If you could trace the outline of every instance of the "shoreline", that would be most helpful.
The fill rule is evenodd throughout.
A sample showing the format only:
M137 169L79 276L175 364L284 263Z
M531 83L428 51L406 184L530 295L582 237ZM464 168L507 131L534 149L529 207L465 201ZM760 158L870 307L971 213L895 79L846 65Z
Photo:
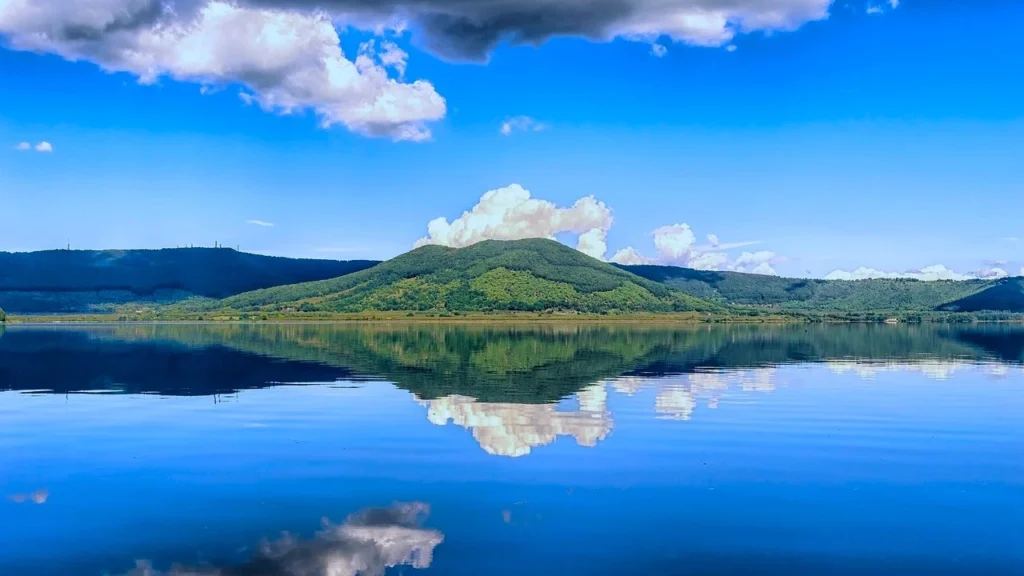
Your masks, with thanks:
M849 315L839 312L824 313L801 312L758 315L698 313L694 312L637 314L584 314L536 312L492 313L459 313L455 314L435 313L379 312L364 313L259 315L257 319L244 314L166 316L142 314L136 315L112 314L69 314L7 315L5 326L182 324L206 325L229 324L253 325L260 324L356 324L379 323L416 324L514 324L518 323L649 324L707 325L716 324L777 325L810 324L881 324L895 326L906 324L1024 324L1024 314L1011 317L988 318L967 314L915 313L878 313L874 315Z

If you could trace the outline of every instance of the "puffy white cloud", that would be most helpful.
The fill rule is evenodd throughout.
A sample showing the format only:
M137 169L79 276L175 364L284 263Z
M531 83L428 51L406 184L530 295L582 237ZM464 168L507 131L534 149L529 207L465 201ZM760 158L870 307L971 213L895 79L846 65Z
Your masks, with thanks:
M426 503L397 503L390 508L370 509L352 515L341 525L332 525L325 522L325 528L312 539L304 540L285 534L281 539L262 543L256 555L249 561L237 566L213 566L191 567L176 565L166 571L159 571L148 562L140 562L125 576L217 576L225 574L256 574L290 576L383 576L387 569L403 565L423 569L430 566L434 550L445 538L439 531L424 528L420 525L430 511Z
M570 207L559 207L548 201L533 198L528 190L517 184L486 192L474 207L452 222L441 216L429 222L427 228L428 234L415 242L415 247L433 244L460 248L485 240L513 240L529 238L554 239L559 233L577 234L577 249L594 258L603 259L607 252L607 236L613 222L610 209L592 196L581 197ZM684 222L660 227L651 232L658 257L649 258L633 247L620 248L607 260L624 265L657 264L681 265L704 270L728 270L761 274L775 274L772 264L782 261L775 253L767 251L743 252L734 262L726 251L760 243L756 241L724 243L714 234L707 235L708 244L699 245L691 227Z
M731 53L737 51L737 46L731 44L726 47L726 50Z
M661 44L654 43L651 47L651 54L656 57L660 58L666 55L668 51L667 47Z
M655 264L678 265L700 270L725 270L761 274L777 274L771 264L780 260L773 251L744 252L733 261L726 251L760 243L756 241L722 243L716 234L707 235L708 245L697 245L696 237L689 225L683 222L658 228L651 232L658 257L648 258L633 247L624 248L614 254L610 261L622 264Z
M263 227L273 227L276 225L270 222L259 220L247 220L246 223L252 225Z
M697 253L685 263L688 267L699 270L721 270L727 268L729 264L729 256L724 252L705 252L701 253Z
M571 207L561 208L550 202L532 198L530 192L516 183L507 187L486 192L474 207L452 222L443 217L432 220L428 225L428 236L417 241L415 246L434 244L455 247L465 247L486 239L509 240L532 238L553 238L560 233L579 234L578 249L597 258L602 257L606 249L605 240L613 221L610 209L592 196L581 197Z
M631 247L627 247L619 250L613 254L610 260L612 262L625 265L641 265L651 263L651 260L641 254L635 249Z
M44 141L39 143L34 147L37 152L49 153L55 151L51 143Z
M728 268L734 271L766 275L776 275L776 271L771 267L771 262L776 260L777 256L774 252L768 251L758 251L756 252L743 252Z
M427 123L445 117L446 102L428 81L403 82L388 75L388 68L404 72L406 54L389 42L378 51L373 43L365 44L354 60L345 59L338 34L328 14L318 11L296 11L284 6L253 7L223 0L47 0L0 0L0 32L13 48L57 54L69 60L89 60L109 71L133 73L145 84L165 76L206 85L241 84L250 92L248 98L270 112L288 113L313 109L325 127L340 124L357 133L409 140L425 140L431 136Z
M674 224L667 226L663 226L652 231L655 247L660 257L666 261L677 261L686 257L696 243L696 237L688 224Z
M500 128L500 133L507 136L515 132L532 132L547 130L547 125L538 121L532 117L520 115L508 118L502 124Z
M883 13L883 9L881 7L877 6L869 6L867 9L867 14L872 15L881 14Z
M398 22L407 23L422 45L443 57L477 60L486 59L491 50L500 42L537 45L554 36L572 36L598 41L620 38L632 41L651 42L663 36L675 41L698 46L726 46L739 34L794 30L806 23L827 18L833 0L519 0L415 0L243 0L250 3L325 9L346 22L368 29L382 29Z
M913 279L925 281L986 279L996 279L1008 276L1006 270L996 267L987 268L974 273L959 273L943 265L933 265L921 269L904 272L887 272L867 267L860 267L852 271L835 270L824 277L828 280L841 280L888 279Z
M582 446L593 447L611 432L613 425L610 413L607 409L607 391L603 385L594 385L577 393L580 408L577 412L558 411L553 405L532 404L494 403L480 402L472 398L455 395L437 399L419 401L428 408L428 420L435 425L444 426L450 422L471 430L474 438L487 453L500 456L519 457L529 454L533 448L554 442L558 436L571 436Z

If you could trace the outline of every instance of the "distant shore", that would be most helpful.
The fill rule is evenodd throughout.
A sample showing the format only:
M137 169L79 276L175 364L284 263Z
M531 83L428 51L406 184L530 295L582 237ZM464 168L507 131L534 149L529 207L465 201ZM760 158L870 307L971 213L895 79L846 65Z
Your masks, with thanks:
M736 324L809 324L813 323L836 324L863 323L892 325L926 323L1024 323L1024 314L1013 314L901 313L850 314L838 312L820 313L802 312L715 314L695 312L661 313L622 313L594 314L563 312L495 312L448 313L430 312L295 313L271 314L221 313L173 315L148 313L136 314L101 313L93 314L73 314L7 315L7 325L102 324L165 323L169 324L274 323L366 323L370 322L478 324L493 323L559 323L568 322L594 324Z

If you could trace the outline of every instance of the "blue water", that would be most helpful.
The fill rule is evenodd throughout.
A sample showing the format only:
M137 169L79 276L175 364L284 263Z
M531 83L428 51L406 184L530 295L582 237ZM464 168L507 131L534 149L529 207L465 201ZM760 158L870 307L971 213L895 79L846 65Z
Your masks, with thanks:
M245 327L143 327L139 328L8 329L0 335L0 547L0 575L197 575L338 576L361 574L809 574L1024 574L1024 368L1016 355L1017 333L866 332L848 328L738 330L716 333L496 327L482 333L457 328ZM832 355L836 340L860 355Z

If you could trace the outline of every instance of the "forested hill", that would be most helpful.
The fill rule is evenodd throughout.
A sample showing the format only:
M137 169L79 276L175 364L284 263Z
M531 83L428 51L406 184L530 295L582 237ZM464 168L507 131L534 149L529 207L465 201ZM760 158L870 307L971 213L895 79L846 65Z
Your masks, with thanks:
M612 311L715 311L723 308L637 276L552 240L530 239L511 241L485 241L460 249L432 245L419 248L369 269L335 279L266 289L235 296L209 306L246 312L360 312L369 310L392 311L528 311L561 310L596 313Z
M1024 312L1024 279L1014 278L995 280L939 281L928 282L908 279L879 279L848 281L787 278L730 272L702 271L678 267L677 266L619 266L624 270L677 289L698 298L734 305L765 307L787 311L815 311L840 313L930 311L969 312L989 311Z
M18 253L0 252L0 305L9 312L93 311L109 304L120 304L137 300L164 302L195 296L221 298L266 287L332 278L368 268L377 263L372 261L343 261L283 258L246 253L226 248L182 248L154 250L58 250Z

